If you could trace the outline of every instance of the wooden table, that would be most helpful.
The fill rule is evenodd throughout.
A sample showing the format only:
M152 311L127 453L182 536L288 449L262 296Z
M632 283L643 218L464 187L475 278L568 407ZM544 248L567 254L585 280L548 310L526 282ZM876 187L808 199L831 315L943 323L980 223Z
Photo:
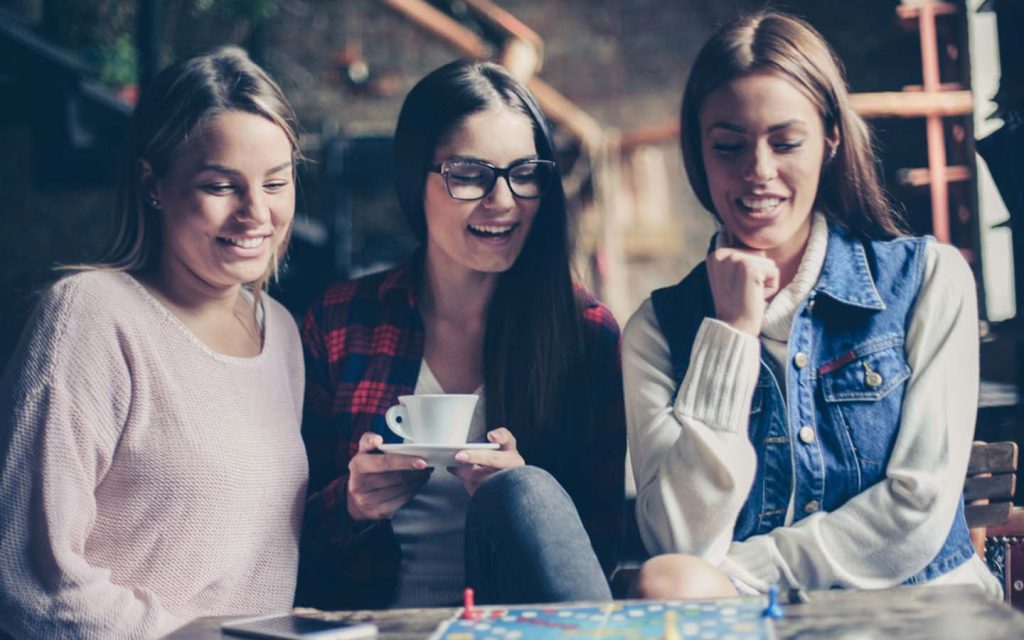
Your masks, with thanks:
M1024 615L1004 604L989 597L976 587L910 587L876 591L832 591L810 592L807 603L784 605L785 617L776 624L777 637L781 640L865 640L869 639L930 640L948 639L995 640L1021 640L1024 636ZM428 637L439 623L453 614L456 609L398 609L383 611L360 611L343 614L346 619L372 621L379 627L379 640L422 640ZM172 640L207 640L234 638L220 633L221 618L201 618L167 637Z

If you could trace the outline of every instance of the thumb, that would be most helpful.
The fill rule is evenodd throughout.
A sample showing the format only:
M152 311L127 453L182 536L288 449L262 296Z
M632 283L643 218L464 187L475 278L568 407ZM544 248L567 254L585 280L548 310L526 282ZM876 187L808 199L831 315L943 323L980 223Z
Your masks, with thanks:
M378 434L372 432L368 432L363 434L360 438L358 446L358 452L363 453L376 450L383 442L383 438Z

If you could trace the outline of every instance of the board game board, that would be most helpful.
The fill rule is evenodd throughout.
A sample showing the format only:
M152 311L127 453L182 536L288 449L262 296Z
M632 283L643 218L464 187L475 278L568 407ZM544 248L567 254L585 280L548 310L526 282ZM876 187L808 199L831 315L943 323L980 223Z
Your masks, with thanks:
M441 624L430 640L546 640L560 638L599 638L607 640L688 639L768 640L774 637L771 620L763 616L766 600L762 597L753 596L710 601L680 602L651 601L617 602L599 606L493 607L482 606L476 609L478 620L463 619L459 613Z

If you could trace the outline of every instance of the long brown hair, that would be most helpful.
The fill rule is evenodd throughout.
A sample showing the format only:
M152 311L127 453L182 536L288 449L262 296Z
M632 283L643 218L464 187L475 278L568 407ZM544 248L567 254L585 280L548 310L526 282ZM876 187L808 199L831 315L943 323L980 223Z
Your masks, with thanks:
M824 163L815 205L833 222L865 238L890 238L906 234L904 224L892 207L881 185L871 133L863 119L853 111L841 64L823 37L803 19L777 12L759 12L739 19L719 29L699 52L685 88L681 113L681 143L684 162L691 185L702 204L711 212L715 212L708 186L703 157L699 121L700 110L708 96L719 87L735 79L762 71L768 71L781 75L803 91L816 107L822 119L826 132L838 131L839 141L834 157Z

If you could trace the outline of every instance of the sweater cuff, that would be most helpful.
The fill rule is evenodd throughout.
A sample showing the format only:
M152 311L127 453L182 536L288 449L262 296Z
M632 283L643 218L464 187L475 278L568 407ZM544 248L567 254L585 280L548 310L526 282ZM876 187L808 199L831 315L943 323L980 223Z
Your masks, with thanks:
M680 419L691 418L715 430L738 433L748 430L751 403L760 368L760 344L757 338L715 319L704 318L695 339L688 370L676 397L674 410Z
M773 558L770 550L761 545L750 543L733 543L730 547L726 557L719 567L730 579L740 582L760 592L767 592L771 585L779 583L783 576Z

